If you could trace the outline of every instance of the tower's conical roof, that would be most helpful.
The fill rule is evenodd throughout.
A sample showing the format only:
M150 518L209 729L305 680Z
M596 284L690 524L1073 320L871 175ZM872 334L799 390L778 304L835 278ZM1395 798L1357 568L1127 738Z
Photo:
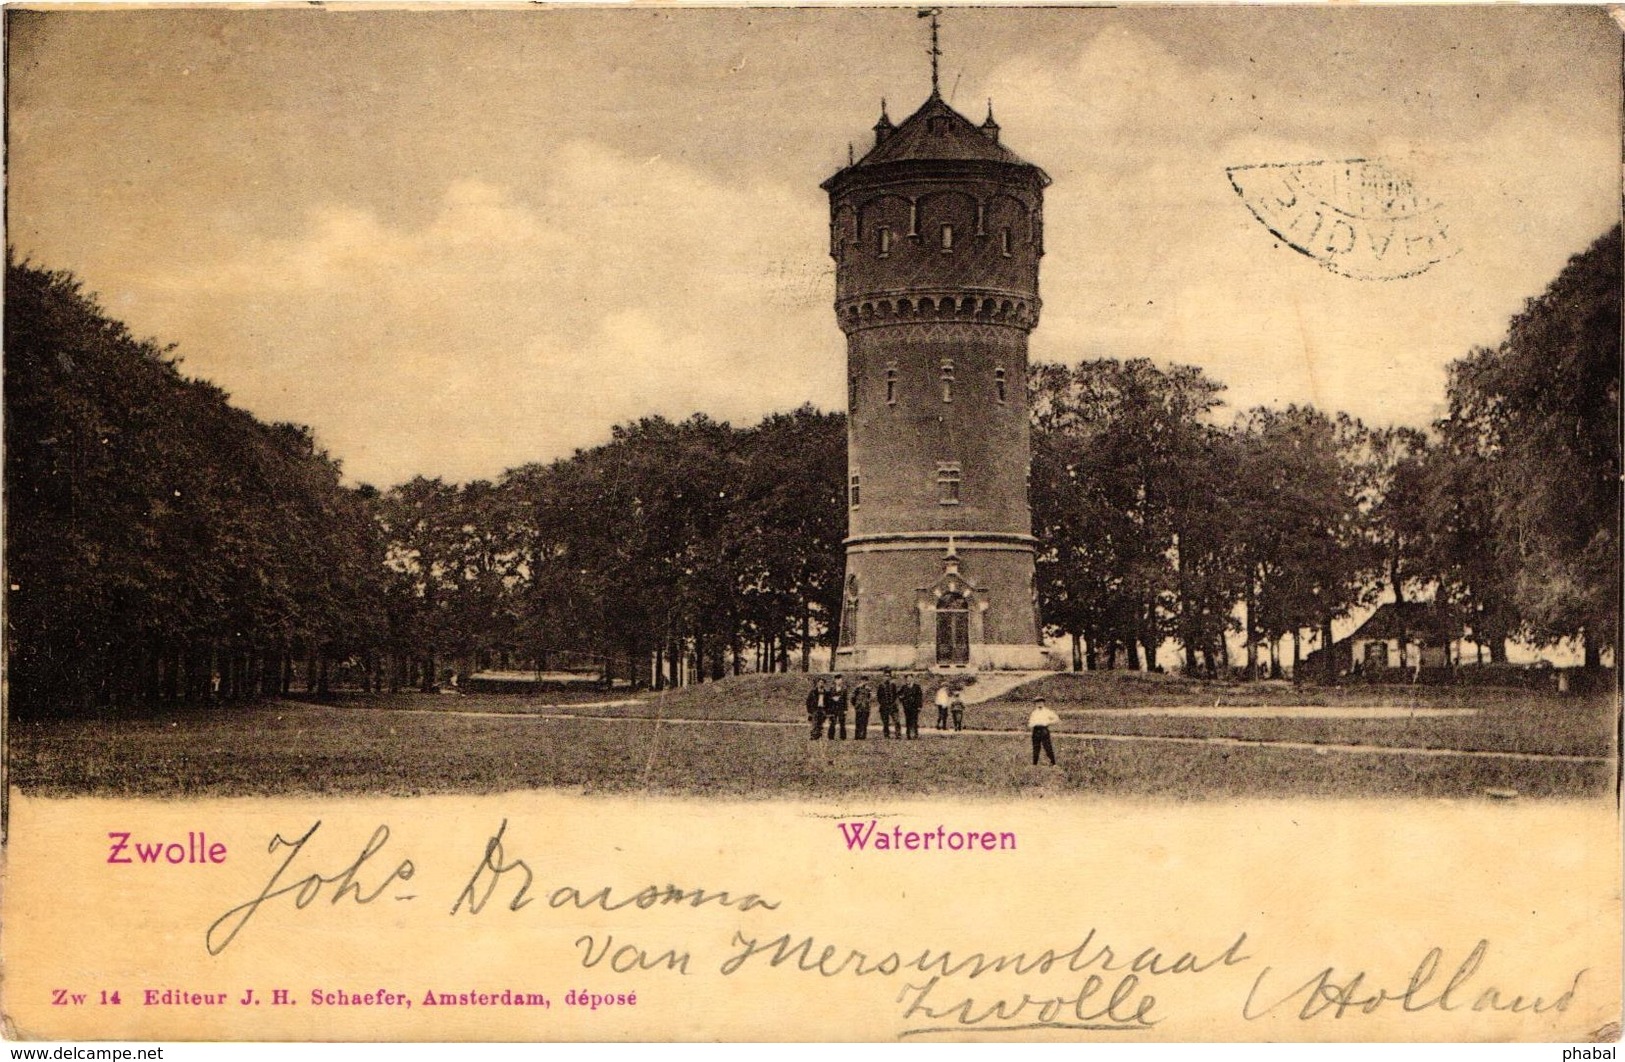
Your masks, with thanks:
M952 108L934 91L926 102L857 162L857 167L909 160L979 160L1021 165L1028 164Z

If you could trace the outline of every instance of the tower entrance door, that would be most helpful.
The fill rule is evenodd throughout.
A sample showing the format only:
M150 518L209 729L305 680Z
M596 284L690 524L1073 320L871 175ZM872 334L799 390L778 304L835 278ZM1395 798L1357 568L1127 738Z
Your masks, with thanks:
M957 593L949 593L940 598L937 604L936 660L940 664L960 665L969 663L969 611L967 598Z

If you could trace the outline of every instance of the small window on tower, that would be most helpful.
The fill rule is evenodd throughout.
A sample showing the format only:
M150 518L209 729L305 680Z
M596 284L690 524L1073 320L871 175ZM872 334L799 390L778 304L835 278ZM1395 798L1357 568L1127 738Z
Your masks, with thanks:
M952 225L943 225L941 228L941 242L942 250L947 253L952 251L954 243L954 230Z
M859 388L859 375L853 372L849 377L848 399L849 403L849 410L856 410Z
M885 387L886 401L888 405L895 405L897 400L898 371L896 366L886 368Z
M1007 385L1006 370L1002 367L995 368L995 380L996 398L998 403L1003 404L1007 404Z
M890 228L882 226L878 230L878 252L881 257L889 256L892 246L892 233Z
M1004 256L1013 256L1011 229L1008 227L1004 227L1001 232L1001 251Z
M960 501L961 469L957 463L943 463L937 465L937 481L939 489L939 505L958 505Z
M860 507L861 497L861 478L860 474L855 473L850 476L849 487L849 506L854 509Z
M940 383L943 402L949 403L953 402L954 362L950 359L946 359L941 362L940 369Z

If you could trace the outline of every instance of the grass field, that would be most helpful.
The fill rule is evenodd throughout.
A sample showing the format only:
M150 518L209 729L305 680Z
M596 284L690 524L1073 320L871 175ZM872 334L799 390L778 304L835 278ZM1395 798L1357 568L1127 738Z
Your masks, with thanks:
M292 701L136 718L13 722L10 731L11 782L29 793L139 796L487 792L549 787L585 792L814 796L950 793L983 796L1091 794L1183 799L1289 796L1398 796L1490 799L1486 791L1530 797L1597 797L1614 791L1616 713L1612 697L1570 698L1498 689L1296 689L1283 683L1236 686L1119 673L1051 676L969 709L966 724L978 731L907 742L811 742L805 730L803 676L752 676L641 697L633 704L605 705L543 696L398 694L320 705ZM1124 716L1116 708L1213 705L1323 705L1328 717L1250 719ZM1031 767L1024 720L1040 692L1063 717L1056 768ZM1335 718L1339 706L1470 707L1475 715L1371 720ZM1415 748L1517 753L1513 756L1417 755ZM1395 751L1346 751L1351 744Z
M1614 701L1605 697L1565 698L1519 689L1426 687L1295 687L1288 683L1220 684L1153 675L1119 672L1054 675L1022 686L1001 698L967 707L967 726L977 729L1024 731L1033 700L1040 695L1064 718L1066 731L1339 743L1606 757L1613 749ZM423 697L411 694L356 703L421 710L572 714L613 717L795 722L803 719L807 678L799 675L745 676L631 699L625 692L597 694L598 704L565 703L548 696ZM1123 708L1255 705L1472 709L1476 715L1406 719L1361 720L1336 718L1221 719L1133 717L1105 714ZM926 727L934 721L929 703L923 714Z

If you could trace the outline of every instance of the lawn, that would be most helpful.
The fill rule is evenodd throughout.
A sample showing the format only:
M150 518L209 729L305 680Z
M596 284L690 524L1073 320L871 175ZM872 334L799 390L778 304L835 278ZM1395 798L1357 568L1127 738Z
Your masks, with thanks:
M1613 792L1615 712L1611 698L1568 698L1505 690L1298 690L1282 686L1235 687L1138 676L1052 676L970 709L969 726L1003 732L928 736L919 742L810 742L802 726L749 725L768 721L803 722L804 677L759 675L640 698L636 704L597 708L528 696L400 694L318 705L290 701L124 719L14 721L10 729L11 781L28 793L137 796L495 792L547 787L577 791L820 797L946 793L982 796L1089 794L1204 800L1267 796L1390 796L1487 798L1487 791L1531 797L1599 797ZM1101 709L1242 702L1303 705L1319 698L1329 706L1379 703L1480 709L1474 716L1421 719L1203 719L1125 716ZM1598 758L1584 761L1373 753L1213 743L1096 739L1085 733L1492 750ZM1023 723L1037 691L1063 716L1058 768L1031 768Z
M1024 731L1033 700L1041 694L1062 717L1066 731L1078 732L1299 741L1321 744L1360 744L1606 757L1614 748L1615 701L1609 696L1568 697L1517 689L1424 686L1319 687L1277 682L1238 684L1195 681L1153 674L1117 672L1053 675L1022 686L1001 697L967 707L967 725L976 729ZM591 715L598 717L768 721L789 722L803 720L808 678L800 675L745 676L635 697L623 691L598 694L595 703L566 703L550 695L396 696L358 700L354 704L396 709ZM1325 707L1327 717L1252 719L1141 717L1114 714L1125 708L1267 705ZM1371 720L1337 718L1335 708L1373 707L1472 709L1475 715ZM927 727L935 721L929 702L921 715Z

